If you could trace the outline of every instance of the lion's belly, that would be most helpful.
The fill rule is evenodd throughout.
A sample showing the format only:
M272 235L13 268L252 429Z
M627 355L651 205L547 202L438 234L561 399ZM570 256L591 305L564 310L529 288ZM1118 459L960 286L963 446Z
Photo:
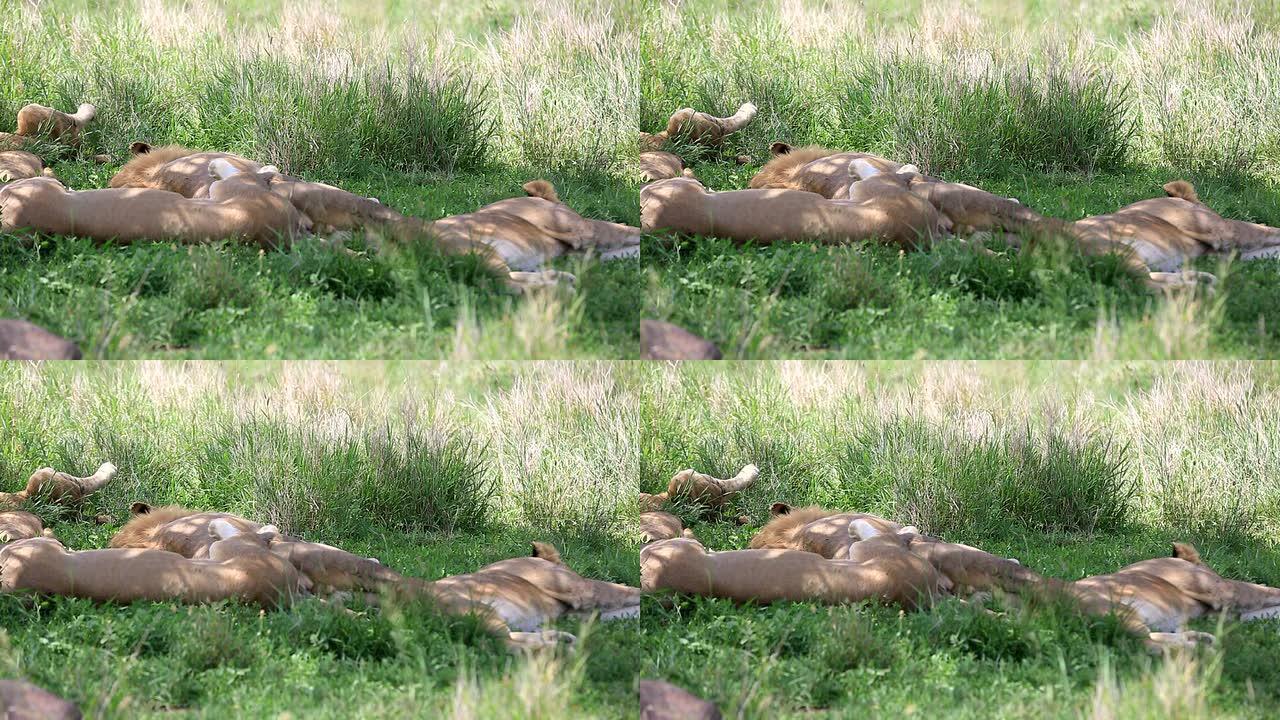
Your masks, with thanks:
M1181 630L1187 621L1200 617L1203 613L1202 606L1186 607L1179 607L1174 603L1163 603L1152 601L1136 595L1130 595L1119 602L1133 610L1152 631L1161 632L1177 632Z
M1140 238L1122 238L1121 242L1132 249L1138 256L1152 271L1161 272L1173 272L1179 270L1187 260L1199 256L1203 252L1190 251L1186 249L1173 247L1165 243L1156 243Z
M558 251L542 248L534 247L526 243L513 241L505 238L492 236L480 238L480 241L498 253L512 270L519 271L532 271L541 269L546 261L562 254L562 250Z

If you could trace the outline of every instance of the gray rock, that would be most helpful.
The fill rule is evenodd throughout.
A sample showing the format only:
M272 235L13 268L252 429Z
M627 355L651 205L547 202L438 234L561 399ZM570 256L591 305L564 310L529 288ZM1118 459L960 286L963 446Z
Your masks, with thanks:
M715 705L694 695L683 689L666 682L651 680L642 680L639 684L640 710L640 720L722 720L722 715Z
M0 359L9 360L77 360L83 356L77 345L38 326L22 320L0 320Z
M643 319L640 323L641 345L641 358L649 360L717 360L722 358L722 353L716 345L674 324L653 320Z
M11 680L0 680L0 716L7 720L80 720L83 716L76 705L27 682Z

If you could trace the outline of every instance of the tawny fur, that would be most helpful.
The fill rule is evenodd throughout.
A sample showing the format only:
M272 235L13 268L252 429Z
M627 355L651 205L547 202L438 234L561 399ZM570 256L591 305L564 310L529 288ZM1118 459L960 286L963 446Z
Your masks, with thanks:
M835 511L813 506L796 509L776 502L770 509L774 516L749 542L749 548L791 549L814 553L829 559L844 559L853 543L865 538L850 533L855 532L855 521L879 534L896 534L903 530L902 525L871 514Z
M319 234L367 228L402 244L433 243L448 255L478 255L483 263L514 292L525 292L575 281L571 274L542 268L547 262L566 253L593 250L604 260L639 254L639 228L584 218L561 202L552 183L536 179L523 185L528 197L503 200L468 213L448 217L432 222L404 215L374 200L335 187L275 173L270 176L270 191L287 199ZM140 153L111 180L112 187L145 187L168 190L190 197L201 197L210 186L209 163L214 159L226 159L244 172L260 172L263 165L228 153L208 153L175 146L150 149L145 143L136 143Z
M685 234L721 237L744 243L803 243L844 244L852 242L875 241L897 246L904 250L922 250L931 247L934 239L946 235L951 223L929 203L905 189L875 178L863 182L876 190L873 196L856 200L830 200L814 192L785 189L754 189L713 193L695 179L673 178L652 183L641 189L641 227L647 231L668 230ZM845 185L846 196L851 186Z
M304 588L294 567L270 552L268 535L227 532L216 536L207 559L192 559L161 550L115 549L72 552L50 537L23 540L0 547L0 593L31 593L84 598L100 602L171 601L198 604L234 598L272 608L289 605Z
M85 103L80 105L76 113L68 114L51 107L35 104L29 104L20 109L17 116L17 134L26 137L35 137L43 135L49 138L73 146L79 144L82 130L96 115L96 109L92 104Z
M71 191L52 178L31 178L0 187L0 231L82 236L103 243L127 244L137 242L167 241L194 244L226 240L248 241L265 248L290 245L294 238L309 230L309 222L287 200L271 192L263 175L241 171L233 174L230 169L209 187L208 197L189 198L177 193L153 189L116 188L103 190Z
M317 592L353 591L378 593L395 600L429 599L447 614L477 614L487 629L514 649L534 648L571 640L572 636L554 631L537 632L539 627L566 614L593 612L627 614L639 608L639 590L626 586L583 578L565 566L555 546L535 541L531 557L503 560L472 573L430 582L404 576L372 559L359 557L338 548L278 534L269 545L272 553L290 562ZM218 519L253 533L262 527L256 523L227 513L205 513L175 506L152 509L140 503L134 505L139 514L124 526L111 541L111 547L163 548L190 557L202 557L212 551L201 530Z
M540 179L527 182L522 186L528 196L541 198L553 202L561 202L554 186L548 181L544 179Z
M680 593L729 599L738 602L812 601L831 604L859 602L868 600L895 604L909 610L929 606L947 591L946 580L930 564L907 550L905 536L883 535L856 543L858 549L849 560L829 560L813 553L793 550L763 549L711 552L695 540L687 538L664 540L644 546L640 553L641 587L645 592L668 590Z
M48 177L53 177L53 171L45 167L40 157L31 153L19 150L6 150L0 149L0 184L23 179L43 176Z
M16 507L30 498L42 496L53 502L69 507L77 504L109 483L116 476L117 469L113 463L104 463L90 476L78 477L47 467L38 469L32 473L23 489L13 493L0 493L0 509L7 507Z
M1190 182L1183 180L1176 180L1165 184L1163 187L1168 196L1187 200L1193 202L1201 202L1194 187Z
M0 545L25 539L37 537L53 537L52 531L44 528L41 519L37 516L27 512L11 510L0 511Z

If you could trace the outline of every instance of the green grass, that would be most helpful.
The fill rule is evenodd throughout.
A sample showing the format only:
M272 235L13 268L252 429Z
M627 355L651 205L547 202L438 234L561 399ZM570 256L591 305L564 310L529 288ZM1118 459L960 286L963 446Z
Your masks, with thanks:
M119 164L95 166L86 159L101 152L122 163L133 140L239 153L296 175L378 198L403 213L431 220L523 194L521 183L541 176L553 180L569 206L589 217L635 223L637 186L625 179L635 106L626 53L618 32L610 18L571 5L558 17L531 6L507 3L459 12L445 3L379 6L348 2L324 6L144 3L110 8L63 0L0 18L0 123L31 101L68 109L92 101L100 110L78 151L43 145L39 152L72 189L104 188ZM33 321L80 344L88 357L311 358L462 358L633 357L639 342L635 313L642 293L635 262L603 264L577 256L553 264L578 276L577 293L542 293L534 299L511 297L470 258L444 258L430 247L374 248L356 238L357 257L346 257L310 241L288 252L260 253L254 248L93 247L84 241L56 237L29 249L14 236L0 236L0 313ZM597 124L584 129L578 119L594 107ZM573 84L550 82L575 74L581 78Z
M360 253L355 257L316 242L301 243L288 252L227 245L193 247L164 244L100 248L85 240L58 238L27 247L10 238L0 266L0 307L6 316L25 318L79 343L87 356L119 359L156 357L243 358L624 357L634 356L639 338L633 311L642 293L634 260L608 264L563 257L553 265L578 275L577 293L550 293L535 299L512 296L473 258L446 257L431 247L390 247L358 237L347 245ZM469 211L499 199L520 195L524 173L502 171L411 175L391 171L343 183L347 189L375 197L410 214L432 218ZM602 183L552 177L566 201L579 212L626 220L637 215L632 196ZM104 186L110 170L78 165L68 173L65 164L55 166L63 179L78 171L89 177L72 187Z
M688 105L723 116L748 99L760 106L759 117L717 151L686 154L695 173L712 190L741 189L764 162L773 140L874 152L1020 201L1048 215L1074 220L1162 194L1161 184L1180 177L1195 182L1204 201L1224 216L1280 226L1280 138L1268 118L1280 110L1280 96L1258 70L1279 58L1274 12L1264 3L1244 3L1249 16L1209 2L1199 11L1139 2L1100 11L1070 2L979 2L938 8L871 3L856 12L803 3L730 4L705 0L673 8L644 36L640 110L642 129L656 130L674 109ZM671 239L664 235L645 238L646 316L676 323L719 344L730 358L1064 358L1273 357L1278 310L1268 298L1280 267L1274 260L1220 267L1217 260L1197 262L1197 269L1223 275L1216 297L1152 297L1108 259L1084 258L1067 249L1036 258L976 256L960 246L907 255L876 246L737 247L711 238ZM739 167L731 160L742 153L755 162Z
M1224 271L1217 260L1201 260L1196 267L1221 276L1217 293L1172 303L1149 293L1112 258L1088 258L1069 248L1025 256L1009 250L992 259L956 244L910 255L872 244L837 247L802 244L768 247L741 247L720 239L649 236L645 238L646 315L673 322L718 343L729 356L755 358L1073 358L1094 356L1148 358L1211 357L1274 357L1280 308L1268 291L1280 276L1280 262L1272 260L1230 264ZM1070 219L1108 212L1126 204L1161 194L1160 185L1172 176L1147 170L1095 175L1028 172L987 180L964 179L1057 216ZM1275 190L1209 182L1199 184L1202 198L1223 215L1280 225L1280 207ZM721 162L694 166L701 179L712 189L743 188L759 166L738 167ZM1203 336L1172 342L1161 338L1162 315L1170 315L1190 304L1190 316L1178 321L1204 328Z
M744 549L775 501L873 512L1019 561L1045 574L1067 579L1108 572L1142 559L1169 555L1171 541L1193 541L1209 564L1224 576L1280 585L1275 483L1269 479L1280 461L1267 434L1248 429L1270 426L1280 381L1270 364L1087 363L827 363L690 364L656 369L641 381L646 435L641 450L640 490L654 493L678 470L689 466L724 477L751 461L762 469L758 483L732 500L722 517L750 516L751 526L702 520L678 507L699 539L712 550ZM927 713L969 718L1270 717L1280 708L1273 657L1279 645L1274 621L1219 626L1217 617L1198 620L1194 628L1220 634L1215 650L1167 659L1152 657L1111 618L1087 619L1063 607L996 608L993 616L951 599L931 611L905 614L886 607L826 607L803 602L741 607L722 600L646 598L638 633L645 637L644 676L668 680L716 702L727 715L748 718L847 718Z
M378 560L406 574L429 579L473 571L488 563L528 554L533 539L552 542L572 569L589 577L638 584L632 512L622 498L634 497L635 447L623 434L632 402L619 386L626 368L587 364L277 363L124 363L0 366L0 473L5 491L19 487L34 468L49 464L76 474L108 457L120 467L117 478L73 513L36 501L30 505L71 549L104 548L135 500L237 512ZM428 606L383 611L355 606L353 613L309 599L286 611L266 612L232 602L192 608L169 603L101 605L70 599L29 599L0 595L0 675L26 678L74 701L91 717L371 717L620 717L633 710L639 639L622 624L563 621L556 627L580 636L579 650L529 659L511 656L470 619L441 616Z

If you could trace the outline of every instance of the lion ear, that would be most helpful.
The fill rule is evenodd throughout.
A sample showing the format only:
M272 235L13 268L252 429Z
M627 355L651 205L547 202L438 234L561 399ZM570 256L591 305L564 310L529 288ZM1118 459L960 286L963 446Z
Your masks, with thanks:
M544 559L557 564L563 564L559 552L554 546L549 543L534 541L532 544L532 557Z
M148 143L141 141L135 141L130 144L129 148L131 153L135 155L140 155L149 153L152 149L152 146Z
M771 516L780 516L789 514L793 508L789 505L783 502L776 502L770 505L770 512Z
M150 513L153 508L148 504L144 502L135 502L130 505L130 512L134 515L142 515Z
M1198 565L1203 563L1200 554L1192 544L1176 542L1173 545L1173 557L1181 559Z
M784 142L779 141L771 144L769 149L772 155L776 156L790 153L794 148L790 145Z
M920 174L919 168L914 164L909 163L902 166L898 169L897 174Z

